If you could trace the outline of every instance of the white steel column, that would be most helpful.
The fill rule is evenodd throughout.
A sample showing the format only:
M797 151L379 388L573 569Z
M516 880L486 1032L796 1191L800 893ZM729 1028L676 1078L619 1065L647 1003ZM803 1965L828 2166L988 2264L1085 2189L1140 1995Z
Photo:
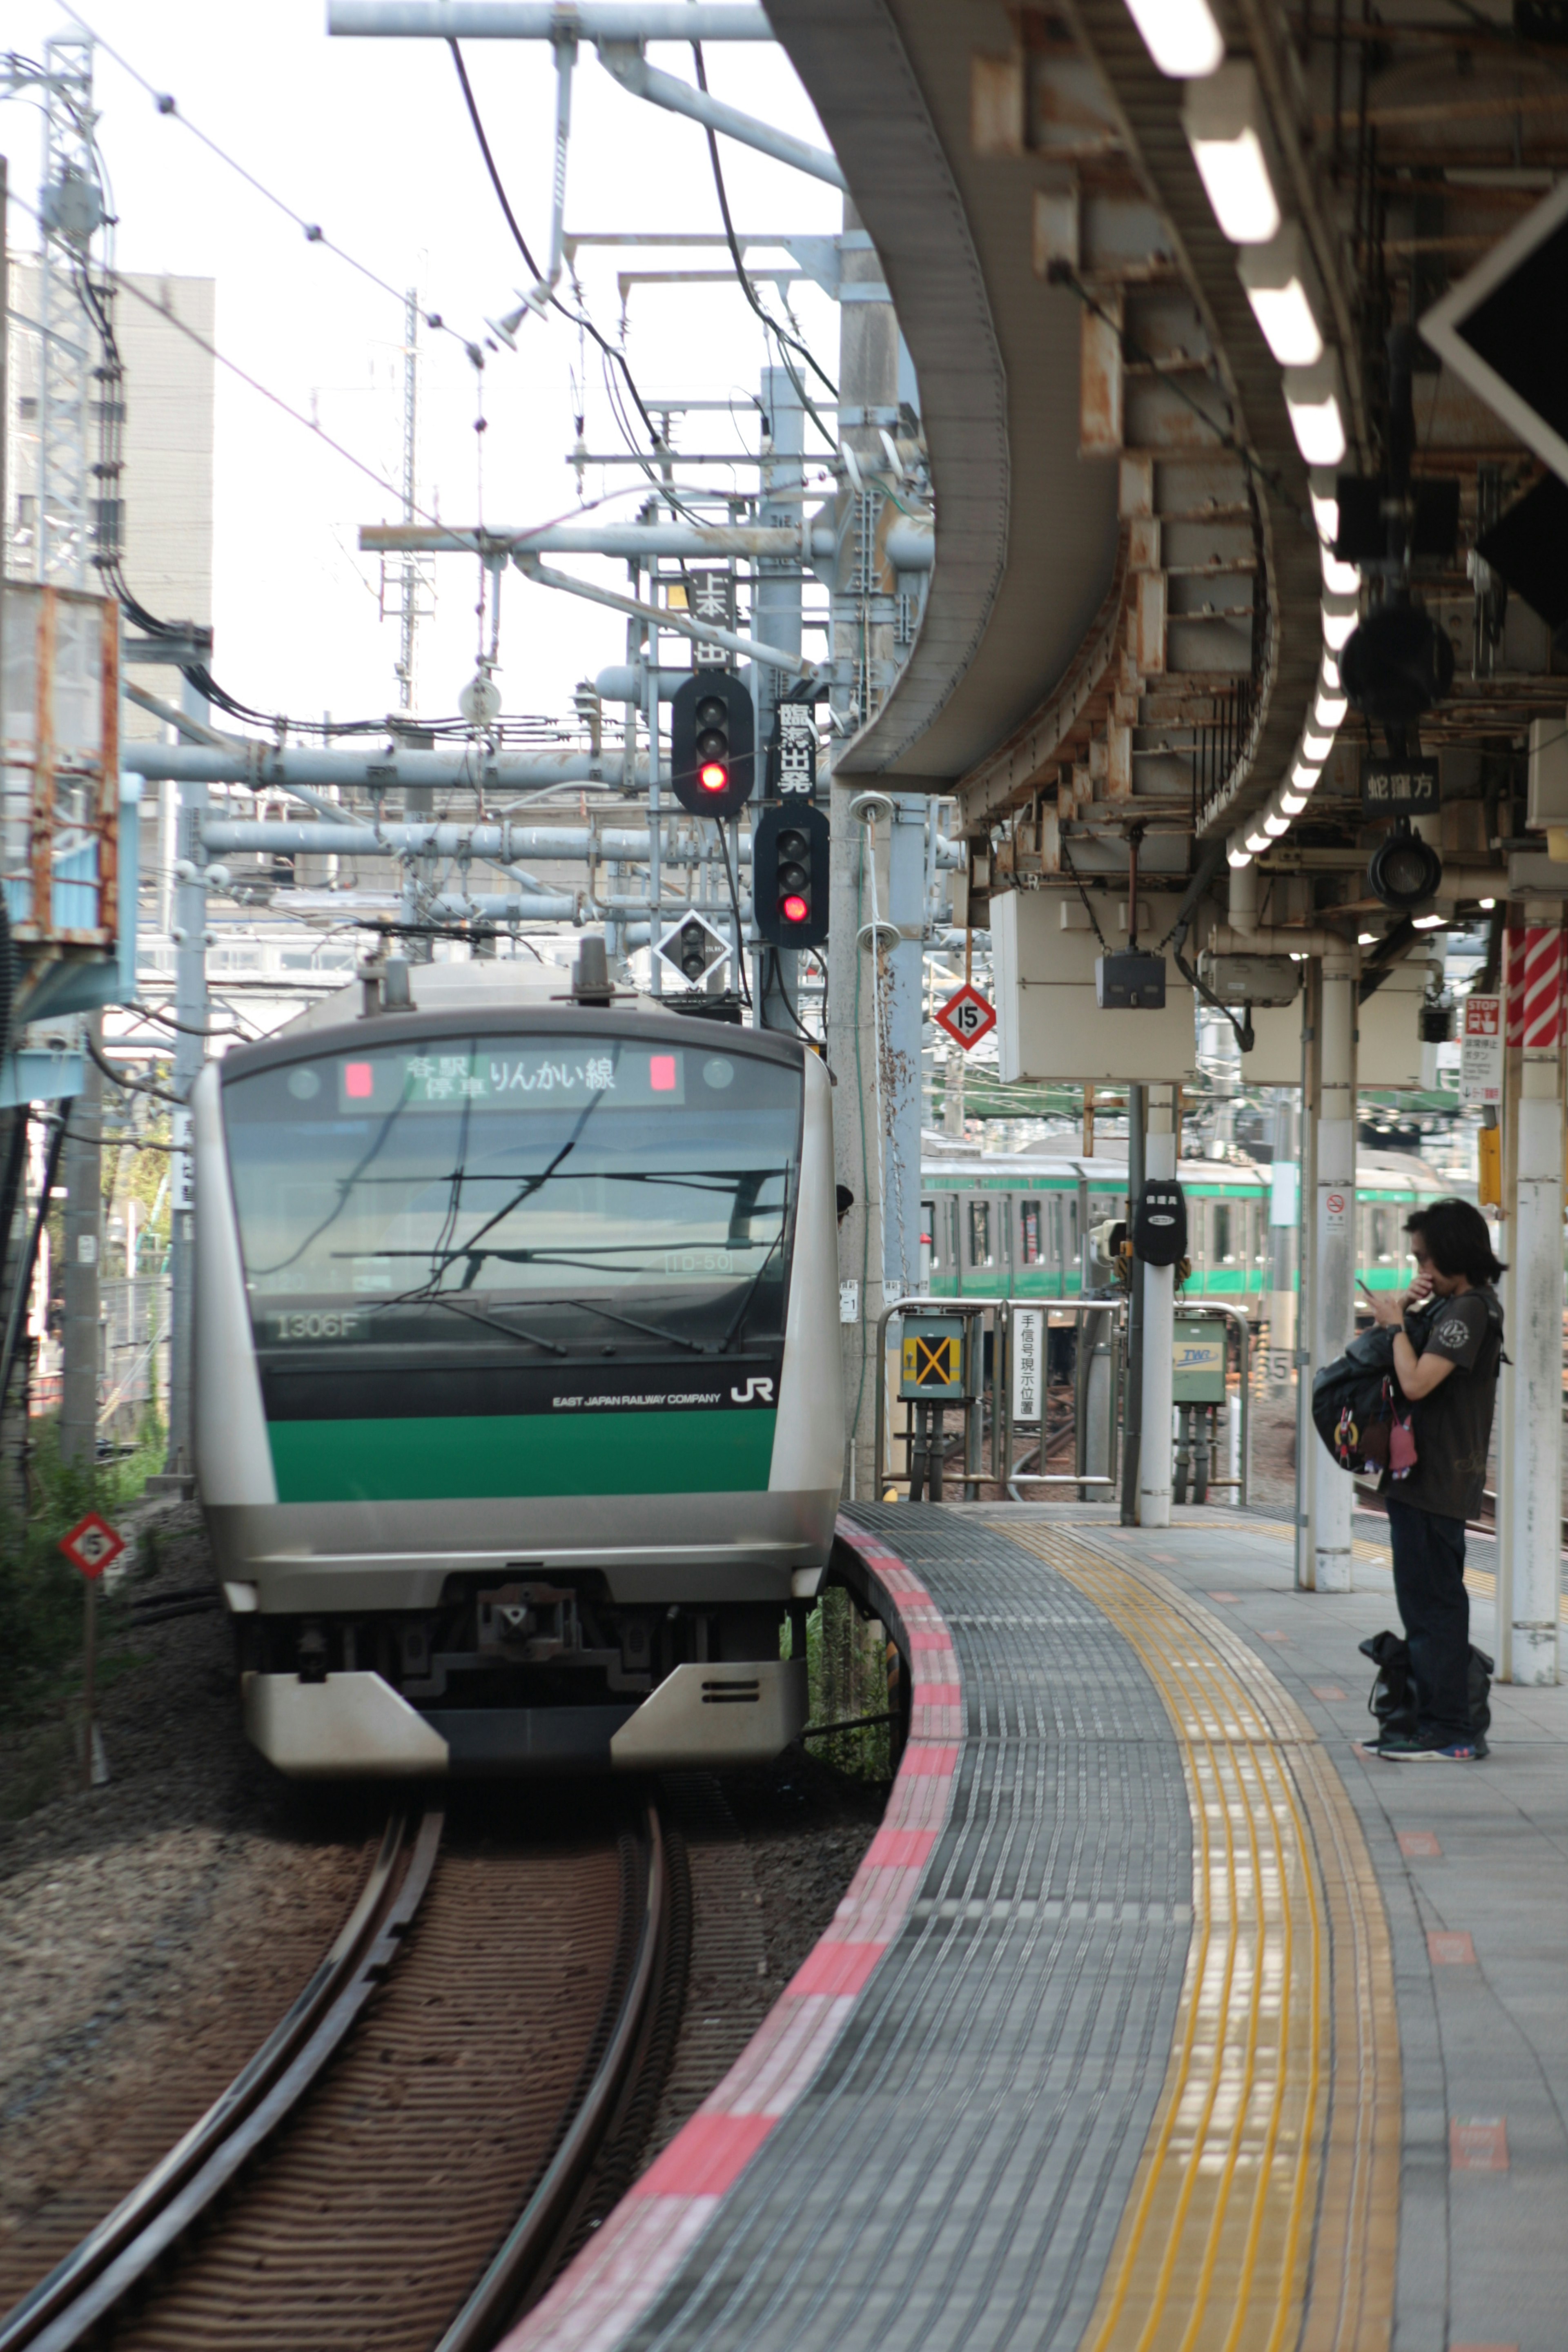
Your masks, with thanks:
M1143 1313L1141 1439L1139 1464L1139 1522L1143 1528L1170 1526L1171 1520L1174 1267L1142 1266ZM1177 1170L1173 1087L1154 1085L1149 1087L1145 1171L1148 1180L1174 1178Z
M1313 1360L1320 1368L1342 1353L1354 1328L1357 954L1349 947L1322 959L1320 1021L1321 1107L1316 1137L1313 1311ZM1313 1444L1313 1546L1315 1590L1347 1592L1352 1586L1352 1522L1354 1483L1321 1444Z
M1511 1571L1510 1659L1512 1680L1524 1685L1554 1684L1558 1678L1562 1496L1563 1126L1559 1070L1563 1024L1563 941L1560 908L1528 905L1515 970L1521 997L1521 1066L1517 1119L1517 1206L1512 1226L1514 1323L1505 1338L1515 1365L1511 1420L1512 1477L1507 1540Z

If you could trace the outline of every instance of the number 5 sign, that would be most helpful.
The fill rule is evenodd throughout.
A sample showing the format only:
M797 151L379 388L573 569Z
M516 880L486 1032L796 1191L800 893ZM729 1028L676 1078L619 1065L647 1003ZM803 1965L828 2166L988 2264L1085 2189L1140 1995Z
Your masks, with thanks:
M935 1013L936 1022L966 1052L984 1038L995 1024L996 1017L994 1008L972 984L966 982Z

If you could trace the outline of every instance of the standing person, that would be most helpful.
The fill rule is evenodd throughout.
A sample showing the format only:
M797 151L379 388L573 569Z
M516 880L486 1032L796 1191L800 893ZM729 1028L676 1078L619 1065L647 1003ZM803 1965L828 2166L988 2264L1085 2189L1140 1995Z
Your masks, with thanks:
M1380 1486L1390 1523L1396 1597L1407 1640L1417 1711L1415 1736L1384 1738L1376 1752L1389 1761L1476 1761L1487 1753L1485 1739L1472 1728L1468 1702L1468 1601L1463 1580L1466 1524L1481 1504L1503 1338L1501 1308L1492 1286L1504 1270L1492 1251L1489 1229L1477 1208L1455 1198L1418 1208L1406 1221L1418 1275L1407 1294L1368 1294L1378 1324L1395 1327L1394 1368L1400 1388L1415 1410L1415 1465L1399 1481L1385 1470Z

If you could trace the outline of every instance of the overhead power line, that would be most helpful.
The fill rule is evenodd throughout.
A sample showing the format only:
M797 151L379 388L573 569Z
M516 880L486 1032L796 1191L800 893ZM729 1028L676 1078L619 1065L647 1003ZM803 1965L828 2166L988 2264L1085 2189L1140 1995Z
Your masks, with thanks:
M545 275L532 255L515 215L492 153L458 40L448 41L469 118L494 191L510 230L524 261L538 285L543 285ZM552 293L550 298L552 307L587 333L620 371L656 451L666 446L642 398L625 354L600 331L585 311L576 312Z
M831 398L837 399L837 388L805 343L783 328L763 307L748 275L733 226L714 131L710 126L705 130L711 170L725 235L739 283L752 310L780 346L780 358L804 407L836 452L838 439L823 420L783 348L786 345L797 352L826 386ZM705 93L709 90L701 43L691 44L699 88Z
M152 98L160 115L175 120L213 155L247 183L258 194L300 230L306 241L331 254L401 306L405 301L405 290L395 288L378 273L331 237L319 223L309 220L182 110L173 93L159 89L119 50L107 41L68 0L59 0L63 11ZM465 346L468 341L459 329L450 326L438 311L425 312L426 324L433 331L446 332Z

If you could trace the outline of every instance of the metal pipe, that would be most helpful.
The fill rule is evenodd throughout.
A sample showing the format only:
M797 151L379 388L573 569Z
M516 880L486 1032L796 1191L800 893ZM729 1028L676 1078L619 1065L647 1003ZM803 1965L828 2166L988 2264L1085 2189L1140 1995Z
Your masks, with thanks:
M838 548L833 527L803 518L798 523L700 525L667 521L593 526L558 525L536 530L400 524L362 525L358 540L362 552L476 553L487 559L523 554L595 554L638 562L648 558L689 556L796 561L808 565L833 562ZM931 570L934 563L934 531L928 520L901 516L889 526L884 545L895 571L910 573Z
M475 893L440 896L428 902L430 912L438 919L473 919L513 922L524 920L581 923L584 919L584 902L578 896L559 893L531 896Z
M459 552L504 559L518 553L598 555L641 563L654 557L685 556L830 560L837 550L833 528L803 520L764 525L700 525L667 520L645 523L563 524L537 529L472 528L395 523L361 526L359 542L362 551L433 553ZM930 531L910 533L911 551L915 537L931 538ZM920 569L918 562L900 564L902 569Z
M121 769L146 779L237 783L257 792L309 786L352 785L379 792L417 784L458 791L482 783L488 792L605 781L605 757L584 752L537 753L525 758L489 755L469 748L450 753L395 747L369 752L315 747L280 749L268 741L233 742L227 749L131 741L121 744ZM646 766L637 767L637 782L647 782ZM345 811L340 822L352 822Z
M284 820L208 819L200 827L201 846L215 855L278 849L296 854L386 856L425 854L451 857L472 856L510 866L521 860L583 860L592 856L644 861L658 856L677 867L713 862L720 855L711 844L645 829L574 825L554 829L510 824L388 823L374 832L349 824ZM742 863L750 863L751 848L748 840L742 845Z
M331 0L327 30L335 37L533 39L552 41L564 35L595 44L604 40L662 40L675 42L732 40L772 43L777 38L761 6L715 5L710 0Z
M748 115L686 82L648 65L642 48L642 36L617 41L600 36L597 42L599 59L605 70L632 94L697 122L843 191L847 187L842 169L831 153L815 147Z
M643 604L605 588L546 567L526 552L515 554L513 561L525 578L584 598L703 644L710 644L782 670L793 677L811 678L816 675L817 664L665 608Z

